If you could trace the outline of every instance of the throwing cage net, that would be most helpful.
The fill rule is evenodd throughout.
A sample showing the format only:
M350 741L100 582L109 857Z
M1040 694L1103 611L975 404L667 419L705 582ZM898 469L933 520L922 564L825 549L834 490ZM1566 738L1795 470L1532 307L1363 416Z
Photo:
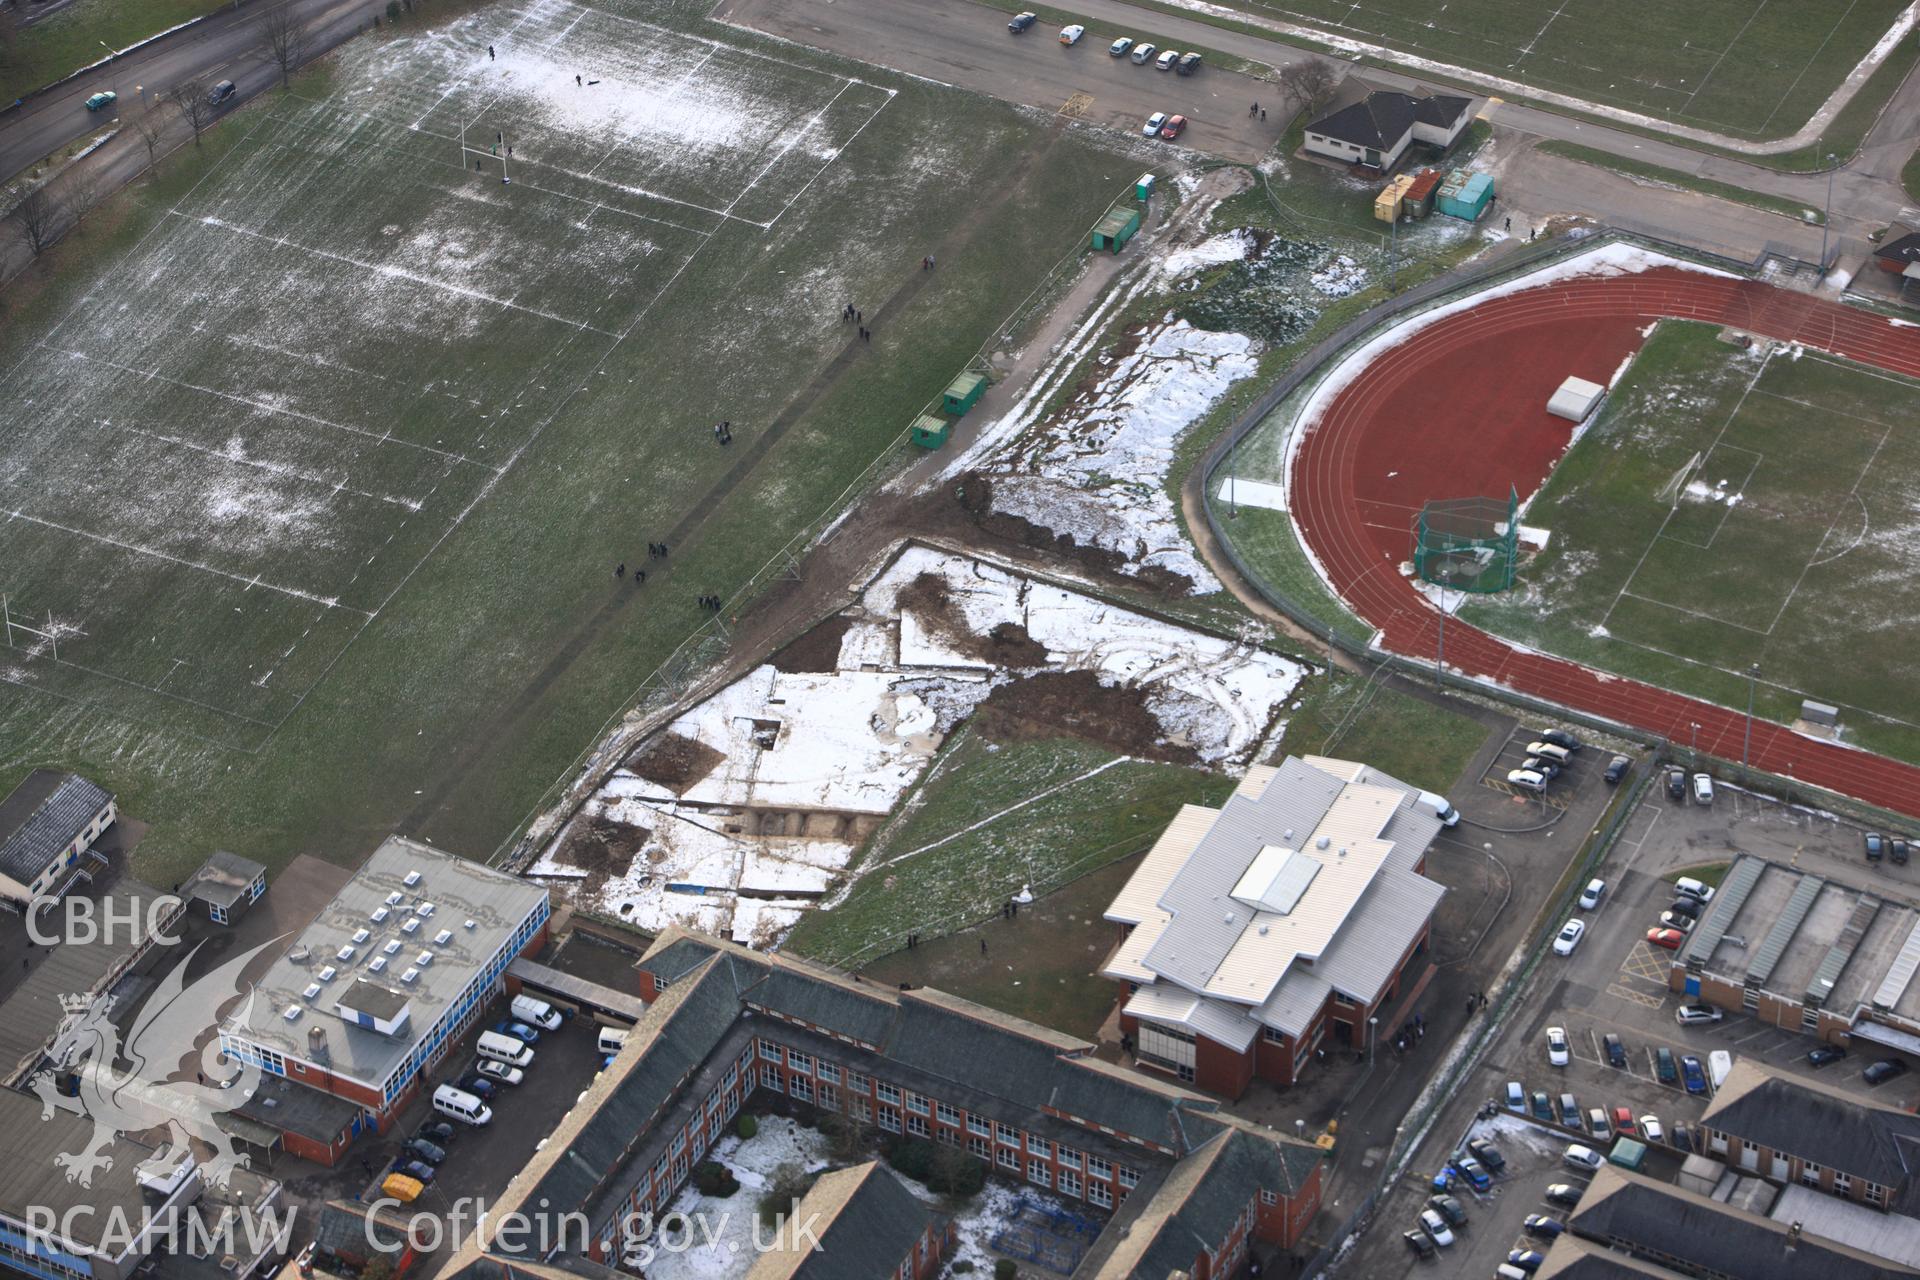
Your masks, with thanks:
M1476 497L1432 501L1424 506L1415 521L1413 562L1416 576L1429 583L1464 592L1491 593L1509 589L1515 580L1518 541L1517 492L1511 488L1506 498Z

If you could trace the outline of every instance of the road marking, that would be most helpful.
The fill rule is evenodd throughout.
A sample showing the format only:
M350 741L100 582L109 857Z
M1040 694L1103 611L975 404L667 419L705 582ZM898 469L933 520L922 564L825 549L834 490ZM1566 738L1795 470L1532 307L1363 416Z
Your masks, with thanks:
M1617 984L1609 984L1605 989L1607 993L1617 998L1655 1010L1661 1008L1665 1002L1664 998L1624 987Z
M1095 100L1093 95L1083 92L1075 92L1066 99L1056 114L1063 116L1077 118L1084 116Z

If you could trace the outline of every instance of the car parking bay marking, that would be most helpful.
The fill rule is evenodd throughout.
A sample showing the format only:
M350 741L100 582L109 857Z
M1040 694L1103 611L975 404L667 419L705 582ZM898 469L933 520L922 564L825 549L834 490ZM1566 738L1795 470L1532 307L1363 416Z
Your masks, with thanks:
M1671 965L1650 945L1641 939L1631 947L1621 967L1621 972L1629 976L1657 983L1664 988L1666 984L1666 975Z
M1612 982L1605 989L1608 994L1651 1010L1658 1010L1665 1002L1664 996L1656 996L1649 993L1631 989Z

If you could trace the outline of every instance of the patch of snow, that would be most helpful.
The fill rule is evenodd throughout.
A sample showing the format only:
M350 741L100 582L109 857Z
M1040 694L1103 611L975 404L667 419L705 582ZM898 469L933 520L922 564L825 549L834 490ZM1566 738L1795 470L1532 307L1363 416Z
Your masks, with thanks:
M1221 479L1217 496L1222 501L1234 505L1247 506L1285 512L1285 490L1279 485L1263 481L1251 481L1230 475Z
M658 1218L663 1223L674 1213L687 1217L691 1231L659 1232L647 1244L654 1255L644 1268L648 1280L740 1280L759 1257L754 1245L758 1200L778 1177L782 1166L796 1165L808 1172L828 1166L826 1137L782 1116L761 1116L755 1136L745 1140L733 1134L718 1141L705 1158L729 1166L741 1187L725 1199L708 1198L689 1184Z
M1327 263L1310 273L1310 281L1316 290L1329 297L1346 297L1367 286L1369 274L1366 268L1349 255L1339 254Z
M1256 241L1250 228L1239 228L1210 238L1197 245L1169 253L1161 263L1162 272L1172 278L1181 278L1209 267L1246 258L1255 247Z

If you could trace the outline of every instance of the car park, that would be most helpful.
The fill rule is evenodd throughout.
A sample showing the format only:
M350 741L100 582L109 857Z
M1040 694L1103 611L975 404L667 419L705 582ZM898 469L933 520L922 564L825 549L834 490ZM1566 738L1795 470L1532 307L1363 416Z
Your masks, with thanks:
M1693 1055L1684 1055L1681 1060L1681 1071L1685 1089L1689 1094L1698 1094L1705 1093L1707 1088L1706 1076L1699 1058Z
M1437 1213L1451 1226L1459 1227L1468 1224L1468 1214L1460 1200L1450 1195L1432 1195L1427 1202L1429 1210Z
M1602 1107L1588 1108L1586 1115L1586 1129L1595 1138L1605 1140L1611 1136L1610 1126L1607 1113Z
M1704 806L1710 806L1713 802L1714 796L1713 781L1710 775L1704 772L1696 772L1692 778L1692 795L1695 803Z
M1686 935L1683 931L1673 928L1656 928L1647 930L1645 940L1652 945L1671 950L1678 950L1685 940Z
M1509 1110L1524 1113L1526 1109L1526 1095L1522 1084L1517 1081L1508 1081L1506 1088L1506 1104Z
M1515 789L1539 793L1545 791L1548 780L1546 776L1537 770L1518 768L1508 772L1506 782Z
M1545 1263L1545 1256L1540 1251L1529 1249L1517 1249L1509 1252L1507 1260L1508 1264L1530 1274L1538 1270Z
M1639 1128L1644 1140L1653 1143L1659 1143L1664 1142L1666 1135L1661 1122L1654 1114L1646 1114L1639 1117Z
M1530 1103L1531 1113L1535 1119L1551 1124L1555 1118L1551 1099L1548 1094L1542 1091L1536 1091L1532 1093Z
M1436 1248L1433 1242L1423 1230L1410 1230L1403 1233L1403 1237L1409 1249L1418 1257L1424 1259L1435 1256Z
M1725 1017L1723 1011L1714 1006L1695 1003L1680 1006L1676 1011L1676 1021L1681 1025L1701 1025L1719 1022Z
M1467 1182L1475 1191L1485 1191L1490 1189L1492 1180L1486 1168L1473 1156L1458 1156L1452 1162L1452 1166Z
M1170 71L1177 64L1180 55L1177 50L1168 49L1161 52L1155 62L1156 69L1163 71Z
M1531 1213L1526 1216L1522 1224L1523 1230L1529 1235L1550 1239L1557 1237L1565 1231L1565 1224L1547 1214Z
M1435 1245L1442 1247L1450 1246L1454 1241L1454 1236L1444 1219L1431 1209L1421 1211L1419 1218L1420 1225Z
M1109 45L1109 55L1115 57L1119 57L1128 53L1134 43L1132 38L1123 36L1116 39Z
M1202 54L1190 51L1183 54L1176 65L1176 72L1180 75L1191 75L1199 69L1202 63Z
M525 1077L523 1069L492 1060L483 1059L475 1063L475 1070L480 1074L496 1082L507 1085L519 1085Z
M1491 1142L1483 1139L1472 1139L1467 1142L1468 1151L1490 1172L1497 1174L1506 1168L1506 1159Z
M1156 137L1168 117L1165 112L1156 112L1148 117L1141 130L1143 136L1150 137Z
M476 1072L468 1072L455 1082L455 1087L484 1100L490 1100L496 1095L498 1088L492 1081Z
M495 1025L492 1030L497 1034L509 1036L519 1040L526 1045L532 1045L538 1041L540 1033L534 1028L515 1019L509 1018Z
M1631 758L1623 754L1616 754L1610 760L1603 774L1604 781L1609 785L1617 785L1624 779L1631 767Z
M1176 114L1168 118L1160 133L1161 138L1167 140L1174 140L1180 136L1187 124L1187 119L1182 115Z
M1677 1082L1678 1078L1677 1064L1672 1050L1663 1046L1655 1051L1655 1061L1656 1077L1660 1083L1671 1085Z
M1596 878L1589 881L1579 898L1578 903L1579 907L1584 910L1593 910L1597 908L1605 894L1607 886L1606 880Z
M1021 12L1008 22L1008 30L1015 34L1023 33L1036 23L1038 17L1032 12Z
M1817 1068L1823 1067L1847 1057L1846 1050L1837 1046L1822 1044L1807 1052L1807 1060L1810 1066Z
M1579 944L1585 932L1585 923L1575 918L1567 922L1557 936L1553 946L1554 953L1561 956L1570 956Z
M1862 1077L1869 1086L1875 1086L1905 1074L1909 1068L1901 1059L1889 1058L1876 1061L1863 1070Z
M1550 1065L1557 1067L1567 1067L1570 1061L1570 1044L1565 1028L1555 1026L1547 1028L1546 1034L1547 1052Z
M1864 850L1866 859L1870 861L1879 861L1885 857L1885 839L1879 832L1870 830L1863 833Z
M1550 1203L1571 1207L1578 1204L1581 1194L1581 1188L1568 1184L1551 1184L1543 1191L1543 1198Z
M1130 60L1137 65L1144 64L1150 61L1157 51L1157 46L1149 42L1141 42L1135 46L1130 56Z
M416 1159L433 1166L438 1166L446 1160L447 1152L443 1147L420 1138L413 1138L404 1143L401 1151L409 1158Z
M1632 1138L1636 1136L1636 1122L1630 1110L1624 1106L1615 1106L1610 1113L1610 1120L1615 1136Z
M1076 44L1085 33L1085 27L1080 24L1069 24L1061 29L1058 39L1060 44L1070 46Z

